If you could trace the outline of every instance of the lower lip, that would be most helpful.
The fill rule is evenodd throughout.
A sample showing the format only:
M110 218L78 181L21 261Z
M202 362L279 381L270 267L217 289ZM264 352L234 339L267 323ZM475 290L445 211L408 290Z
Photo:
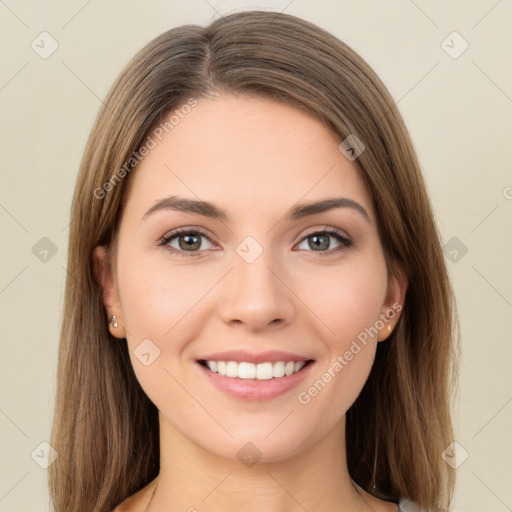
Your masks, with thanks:
M246 400L260 401L269 400L285 393L300 384L310 372L312 366L314 366L314 362L310 362L298 372L287 376L265 380L247 379L234 378L221 375L208 369L196 362L201 371L215 387L229 395L238 398Z

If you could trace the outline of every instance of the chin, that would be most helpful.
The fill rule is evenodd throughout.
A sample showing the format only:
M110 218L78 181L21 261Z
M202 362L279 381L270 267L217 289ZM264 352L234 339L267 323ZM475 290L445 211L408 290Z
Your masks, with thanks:
M239 462L250 468L255 464L284 462L318 442L320 438L319 432L307 434L303 430L299 432L291 431L290 427L296 427L300 425L285 425L288 420L283 421L285 415L271 425L266 423L247 426L245 429L241 425L230 430L233 438L226 435L221 438L217 435L215 440L211 438L211 432L206 434L208 442L204 444L204 439L198 441L202 448L219 457L229 460Z

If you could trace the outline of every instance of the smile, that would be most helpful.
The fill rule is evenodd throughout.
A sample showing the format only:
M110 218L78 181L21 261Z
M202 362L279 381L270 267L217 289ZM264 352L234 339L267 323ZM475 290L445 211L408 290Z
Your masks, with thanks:
M298 386L309 375L318 364L313 360L295 361L277 361L273 362L267 361L256 363L244 361L220 360L202 359L195 362L203 375L208 386L212 386L222 392L234 398L245 401L254 401L258 402L270 400L285 394Z

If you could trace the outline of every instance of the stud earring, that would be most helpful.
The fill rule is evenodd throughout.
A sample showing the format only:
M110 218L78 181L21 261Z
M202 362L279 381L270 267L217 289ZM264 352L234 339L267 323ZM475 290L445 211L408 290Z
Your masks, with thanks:
M110 319L110 323L111 323L113 328L117 328L119 325L117 321L116 322L116 317L114 314Z

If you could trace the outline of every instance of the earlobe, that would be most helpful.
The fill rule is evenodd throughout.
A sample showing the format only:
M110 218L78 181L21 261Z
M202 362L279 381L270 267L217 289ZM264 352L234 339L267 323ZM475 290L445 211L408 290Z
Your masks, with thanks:
M118 338L123 339L126 337L126 331L123 326L122 327L118 321L118 320L116 315L112 315L109 319L109 329L112 335Z
M380 342L384 341L391 335L393 328L392 326L388 324L385 328L380 330L377 339L377 341ZM383 330L384 332L384 333L382 332Z
M102 301L105 307L107 315L107 322L109 325L109 329L112 335L118 338L125 338L126 334L125 332L121 306L113 273L106 261L107 250L105 246L97 246L93 251L92 257L93 265L93 271L95 279L101 287L101 291Z

